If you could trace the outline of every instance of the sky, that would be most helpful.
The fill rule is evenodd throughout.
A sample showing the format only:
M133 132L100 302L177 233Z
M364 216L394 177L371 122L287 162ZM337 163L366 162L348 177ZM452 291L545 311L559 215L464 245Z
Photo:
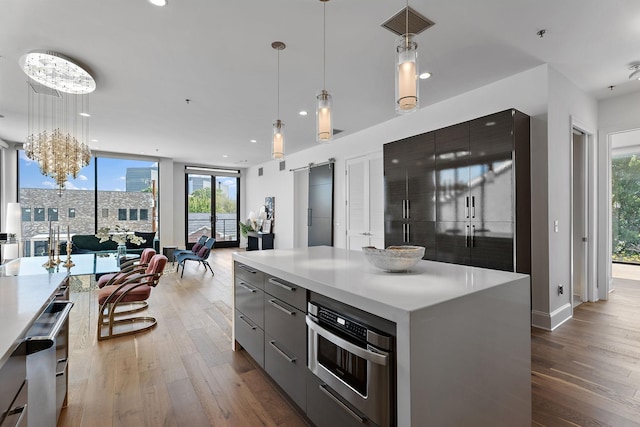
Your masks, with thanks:
M95 163L97 160L99 168L98 177L99 190L108 191L125 191L126 181L125 179L127 167L157 167L157 162L124 159L98 158L92 157L90 164L81 170L77 179L68 179L66 186L67 190L95 190ZM19 182L20 188L44 188L57 189L57 186L52 178L42 175L37 163L27 158L24 151L19 150Z

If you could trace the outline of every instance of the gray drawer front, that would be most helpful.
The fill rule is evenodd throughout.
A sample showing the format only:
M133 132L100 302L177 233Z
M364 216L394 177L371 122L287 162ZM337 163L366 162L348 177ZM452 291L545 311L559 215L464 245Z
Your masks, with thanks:
M306 361L307 342L306 333L305 313L287 304L282 301L272 297L265 293L265 299L264 303L265 311L265 331L271 336L297 355L304 356Z
M265 334L265 370L295 402L303 411L306 407L306 357L300 357L286 348L283 344L267 334Z
M307 300L306 293L306 289L294 284L272 276L266 275L264 283L264 288L266 292L305 312L306 312L306 304Z
M320 386L327 386L322 382L311 372L307 370L307 402L306 413L310 420L318 427L334 427L336 426L347 427L378 426L366 418L363 423L360 422L343 407L324 392Z
M246 282L251 284L255 287L262 289L264 288L264 273L254 268L241 263L235 262L235 278L240 279Z
M263 291L241 279L236 278L235 289L235 307L250 319L253 323L257 324L260 328L264 328L264 302Z
M264 368L264 331L256 325L242 313L236 309L235 316L235 339L259 365L259 366Z

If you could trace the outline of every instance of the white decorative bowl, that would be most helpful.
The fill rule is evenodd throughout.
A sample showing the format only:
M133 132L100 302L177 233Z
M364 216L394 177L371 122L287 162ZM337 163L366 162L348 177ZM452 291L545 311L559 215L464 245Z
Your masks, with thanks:
M425 247L405 245L406 246L390 246L385 249L380 249L370 246L362 247L362 250L368 262L376 267L389 272L400 272L405 271L414 266L417 262L421 260L425 252Z

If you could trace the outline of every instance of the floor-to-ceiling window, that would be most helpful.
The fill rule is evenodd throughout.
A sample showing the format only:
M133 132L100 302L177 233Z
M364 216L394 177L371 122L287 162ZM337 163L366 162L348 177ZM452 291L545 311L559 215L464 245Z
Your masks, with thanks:
M158 163L152 160L94 157L89 165L81 170L76 179L70 179L66 182L64 191L59 192L53 179L42 175L37 163L27 158L23 150L19 150L18 173L19 199L22 212L22 235L26 242L23 253L28 256L47 254L48 236L50 226L56 234L60 228L61 240L66 241L67 228L71 234L96 234L97 228L106 227L113 229L117 225L132 231L150 232L158 229L157 207L158 203Z
M216 237L216 247L234 247L239 245L239 199L238 195L239 183L239 172L230 170L201 168L186 168L186 175L186 230L185 230L187 246L191 247L201 235Z
M634 131L616 134L612 141L611 178L612 192L612 261L620 262L640 264L640 131Z

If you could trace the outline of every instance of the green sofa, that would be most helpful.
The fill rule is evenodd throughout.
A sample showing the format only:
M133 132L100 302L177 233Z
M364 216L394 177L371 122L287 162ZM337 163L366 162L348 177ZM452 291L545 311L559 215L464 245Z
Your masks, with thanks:
M75 235L71 237L72 243L72 254L95 253L101 253L116 252L118 244L112 240L108 240L101 243L99 238L94 235ZM159 253L159 241L155 237L155 232L134 232L134 234L145 239L145 242L139 245L134 244L129 241L126 241L127 253L140 255L145 248L153 248Z

